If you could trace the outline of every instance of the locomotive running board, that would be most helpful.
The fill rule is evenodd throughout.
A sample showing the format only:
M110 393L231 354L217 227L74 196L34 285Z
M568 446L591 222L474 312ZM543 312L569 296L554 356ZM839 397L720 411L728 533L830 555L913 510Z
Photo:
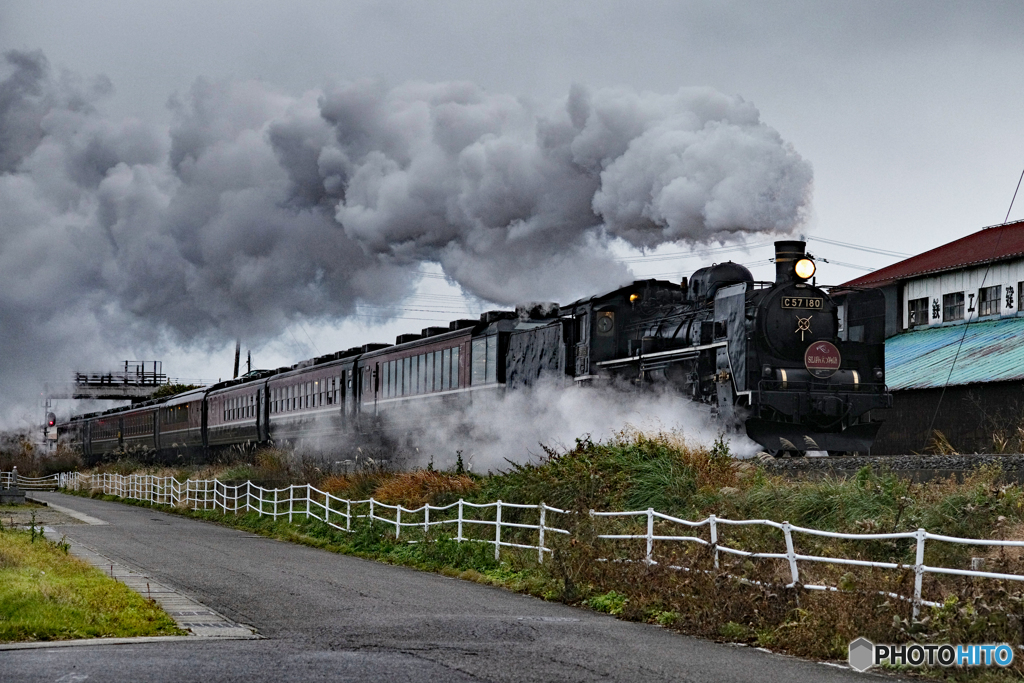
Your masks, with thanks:
M752 418L746 421L747 436L770 451L801 450L841 451L867 453L871 446L882 423L876 422L852 425L839 433L814 431L797 425Z
M702 351L719 348L728 346L726 340L709 344L667 351L645 354L618 359L596 362L595 365L604 368L614 368L649 362L664 362L680 360L687 360L695 357Z

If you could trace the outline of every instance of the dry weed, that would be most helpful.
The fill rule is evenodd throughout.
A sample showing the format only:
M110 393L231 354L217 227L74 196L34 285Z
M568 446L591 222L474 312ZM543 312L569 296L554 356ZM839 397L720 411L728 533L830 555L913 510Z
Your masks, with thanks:
M449 473L425 470L418 470L413 472L397 473L379 485L374 494L375 498L390 504L399 504L409 507L419 507L428 502L435 502L441 497L462 496L476 491L480 484L467 474L458 475Z

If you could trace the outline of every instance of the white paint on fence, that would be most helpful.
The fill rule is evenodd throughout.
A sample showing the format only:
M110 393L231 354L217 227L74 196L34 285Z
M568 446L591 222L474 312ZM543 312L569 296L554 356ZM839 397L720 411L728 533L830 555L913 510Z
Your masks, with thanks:
M570 531L549 525L547 513L574 514L542 503L532 505L501 502L477 504L461 500L445 506L426 505L411 509L370 499L346 500L307 484L279 489L265 489L249 481L233 487L216 480L185 480L149 475L84 474L69 472L36 479L0 472L0 482L16 482L23 488L101 489L103 493L170 506L184 506L194 510L215 509L227 514L253 512L276 519L287 514L290 522L296 513L320 520L341 531L352 532L352 519L366 519L392 526L397 539L403 527L421 527L426 534L434 527L456 524L456 542L474 541L494 544L495 559L499 559L502 546L537 550L539 563L551 549L545 546L546 533L570 535ZM645 563L655 564L655 542L691 542L711 547L714 553L714 567L719 568L719 552L755 559L787 560L791 579L786 588L799 587L810 590L840 590L832 586L800 584L798 561L899 570L907 567L902 564L800 554L795 550L794 533L855 541L912 539L916 542L914 597L889 596L913 601L915 618L923 605L938 605L922 599L923 578L926 573L1019 581L1024 581L1024 575L928 566L924 563L926 540L958 544L1013 547L1024 547L1024 541L959 538L929 533L924 529L908 532L873 534L856 534L821 531L768 520L729 520L712 515L701 521L688 521L648 509L644 511L590 511L591 517L618 518L645 516L647 521L645 534L598 534L597 540L646 540ZM787 550L783 553L753 552L718 544L719 525L762 525L781 530ZM695 529L708 526L709 540L693 535L655 535L656 520ZM502 540L503 527L537 531L537 545ZM529 524L503 519L502 509L537 510L538 524ZM466 525L494 526L494 541L466 537ZM494 520L466 515L466 508L482 511L494 508ZM455 509L455 518L431 517L431 511L442 513ZM368 515L353 515L353 506L367 506ZM393 517L380 515L381 510L393 512Z

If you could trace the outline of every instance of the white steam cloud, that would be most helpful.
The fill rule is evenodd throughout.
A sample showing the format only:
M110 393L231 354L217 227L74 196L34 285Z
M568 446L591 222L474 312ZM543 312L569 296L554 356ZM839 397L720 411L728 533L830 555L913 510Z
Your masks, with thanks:
M671 95L575 88L561 101L540 105L464 83L409 83L394 87L358 81L292 97L261 83L198 80L187 94L170 98L173 122L169 129L145 121L112 119L97 107L113 87L107 79L54 73L41 52L8 52L0 69L0 392L0 412L39 389L38 380L63 376L73 367L104 366L111 351L277 337L293 320L341 320L359 303L395 304L412 291L420 262L439 262L447 276L478 297L504 305L526 300L566 300L615 288L630 279L627 268L613 259L607 246L616 237L640 247L740 238L746 232L787 232L801 224L810 202L812 168L760 118L753 104L707 89L685 89Z
M432 459L437 469L449 469L454 465L457 451L462 451L465 465L478 473L508 469L508 461L519 463L544 458L542 445L557 450L572 448L576 439L588 436L595 442L605 440L626 429L632 428L647 433L677 433L693 444L709 445L723 432L722 424L711 417L709 410L672 391L636 391L633 387L563 388L546 382L499 396L483 393L474 396L472 404L456 411L440 411L402 408L401 422L391 422L392 428L408 434L408 445L418 449L406 465L424 467ZM730 433L724 436L733 455L750 458L761 447L742 434Z

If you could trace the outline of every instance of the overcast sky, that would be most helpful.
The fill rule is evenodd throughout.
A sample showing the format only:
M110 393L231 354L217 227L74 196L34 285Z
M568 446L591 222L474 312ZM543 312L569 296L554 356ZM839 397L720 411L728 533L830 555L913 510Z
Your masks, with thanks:
M1024 164L1024 140L1020 126L1024 109L1024 4L1017 2L636 2L399 2L209 2L76 1L6 0L0 4L0 50L41 50L55 71L65 69L84 78L106 75L114 92L94 103L110 119L137 118L151 125L172 126L169 98L184 98L199 77L214 82L262 81L268 89L294 98L369 78L393 89L413 81L432 83L468 81L489 94L509 96L541 108L566 98L574 84L596 92L613 87L668 96L686 87L706 87L748 101L813 170L813 195L800 233L913 255L1003 220ZM424 327L456 310L478 311L483 304L470 300L467 310L452 297L460 291L436 277L425 279L397 315L407 319L368 327L372 319L324 309L304 323L299 316L279 333L254 332L257 364L271 366ZM170 343L121 338L118 353L161 354L173 374L212 378L229 374L228 343L206 340L201 352L186 345L179 323ZM880 268L894 258L811 242L815 254L849 264ZM687 273L702 264L703 257L676 261L630 262L636 274ZM822 280L840 283L865 271L825 264L819 270ZM763 248L704 259L762 262L771 250ZM656 253L677 253L685 247L663 242ZM1009 218L1024 218L1024 199L1019 199ZM621 256L639 255L621 242L615 247ZM761 265L754 273L768 279L771 269ZM99 366L121 358L95 359Z

